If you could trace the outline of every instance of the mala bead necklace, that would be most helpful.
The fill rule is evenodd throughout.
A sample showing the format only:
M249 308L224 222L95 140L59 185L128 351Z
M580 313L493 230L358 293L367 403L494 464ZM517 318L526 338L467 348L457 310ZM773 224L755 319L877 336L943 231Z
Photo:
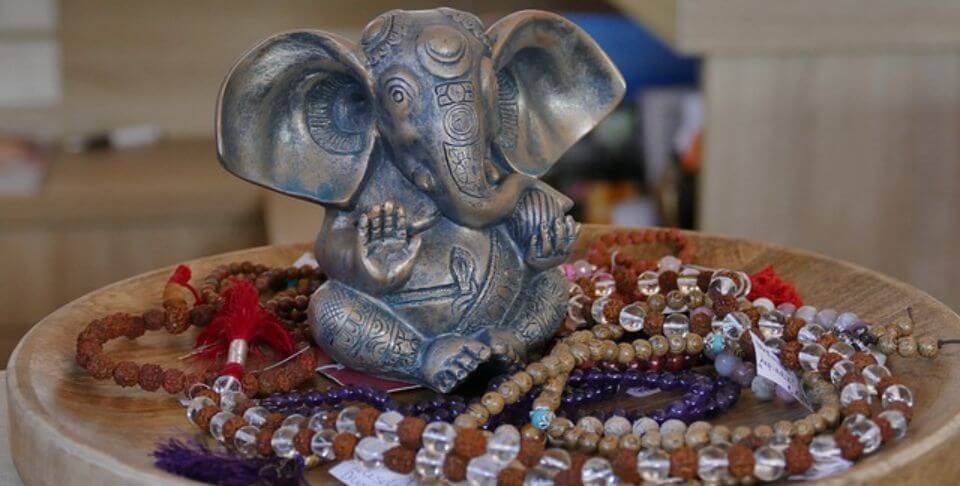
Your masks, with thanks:
M317 358L308 343L301 341L293 346L298 350L289 361L258 373L244 373L232 380L214 371L188 373L176 368L165 368L158 364L148 363L141 365L131 361L117 362L103 351L103 347L108 341L121 337L136 339L149 330L164 330L171 334L181 334L191 326L204 327L210 324L224 303L221 295L213 296L210 291L198 292L189 286L190 269L181 264L173 273L164 288L162 308L149 310L138 316L120 313L94 320L78 335L76 362L96 379L113 378L118 385L126 387L139 385L142 390L156 391L161 388L169 394L184 392L191 397L195 390L207 388L207 383L214 383L214 389L205 392L215 396L230 391L230 400L238 400L237 394L241 388L250 398L260 393L288 392L312 377ZM245 262L220 268L219 274L240 275L245 272L255 273L265 268Z

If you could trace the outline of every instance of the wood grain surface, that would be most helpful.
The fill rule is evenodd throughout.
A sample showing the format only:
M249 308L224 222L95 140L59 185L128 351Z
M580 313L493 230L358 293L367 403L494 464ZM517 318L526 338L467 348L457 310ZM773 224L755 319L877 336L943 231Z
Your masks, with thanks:
M21 342L10 361L7 380L11 447L17 469L27 484L92 484L99 483L150 484L177 479L154 468L148 455L159 439L194 433L186 420L183 408L171 396L118 387L111 382L95 381L73 363L76 334L93 318L115 311L140 312L158 304L163 283L171 269L165 268L111 285L68 304L41 321ZM817 255L761 243L691 233L701 248L696 263L755 271L769 264L797 285L808 304L857 312L861 317L883 323L903 318L906 307L913 307L919 335L933 334L943 337L960 337L960 317L927 294L887 277L853 265ZM960 442L960 347L946 349L937 360L891 358L891 368L912 387L916 401L915 418L906 438L859 462L854 468L821 482L825 484L956 484L960 476L960 461L950 459ZM192 333L174 338L160 333L150 333L134 342L117 342L109 350L115 357L172 364L190 348ZM304 244L256 248L192 261L196 276L204 274L218 264L245 259L272 265L288 265L310 245ZM738 405L715 422L731 425L767 423L803 415L800 407L758 403L746 392ZM310 472L307 479L316 485L334 482L322 469ZM582 242L604 230L600 227L587 227ZM642 253L649 256L663 254L664 248L644 247Z

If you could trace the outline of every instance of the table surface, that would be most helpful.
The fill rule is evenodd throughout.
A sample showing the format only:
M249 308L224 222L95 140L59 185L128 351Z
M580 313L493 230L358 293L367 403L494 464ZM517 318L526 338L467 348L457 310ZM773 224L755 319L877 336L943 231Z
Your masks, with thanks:
M164 268L105 287L61 308L36 325L19 346L7 368L10 444L23 478L31 484L98 483L155 484L159 481L185 483L153 467L149 455L159 439L194 430L184 420L183 409L169 396L132 389L122 389L107 381L97 381L78 369L74 360L76 334L91 320L109 311L140 313L156 305L171 268ZM795 283L808 303L855 312L869 321L888 323L905 316L904 309L911 307L917 323L917 335L960 336L960 318L942 304L917 289L863 268L814 254L758 242L689 233L699 247L695 262L706 266L736 268L754 272L770 264ZM891 358L893 371L911 386L917 403L910 431L905 439L888 444L850 469L823 480L822 485L956 483L960 475L960 461L950 460L960 441L960 347L950 347L935 360ZM149 333L135 342L117 341L110 352L113 358L172 365L192 346L192 333L172 337L164 333ZM714 422L728 426L766 424L805 416L802 406L760 403L748 392L733 409ZM271 265L290 265L309 244L265 247L189 261L198 278L223 263L245 260ZM649 244L622 249L627 252L643 252L644 257L660 256L667 248ZM608 228L585 226L579 249ZM331 482L323 467L309 473L308 479L323 484ZM648 411L648 402L633 404ZM31 460L41 454L44 461Z

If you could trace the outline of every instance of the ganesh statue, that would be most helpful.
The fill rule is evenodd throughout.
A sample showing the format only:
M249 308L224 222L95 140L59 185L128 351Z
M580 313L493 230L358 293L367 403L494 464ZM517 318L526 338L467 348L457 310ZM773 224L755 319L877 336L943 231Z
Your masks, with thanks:
M603 119L620 102L625 90L624 80L606 55L582 29L560 16L540 11L517 11L486 28L475 15L447 8L418 11L389 11L365 27L359 45L333 33L307 29L272 36L244 54L225 79L219 99L216 130L218 156L225 169L254 184L325 206L325 217L316 239L315 256L329 278L311 297L308 318L316 343L337 361L357 370L418 383L444 393L456 387L481 366L507 368L522 361L554 335L567 313L568 284L558 266L568 257L581 228L568 214L572 201L539 179L567 149Z

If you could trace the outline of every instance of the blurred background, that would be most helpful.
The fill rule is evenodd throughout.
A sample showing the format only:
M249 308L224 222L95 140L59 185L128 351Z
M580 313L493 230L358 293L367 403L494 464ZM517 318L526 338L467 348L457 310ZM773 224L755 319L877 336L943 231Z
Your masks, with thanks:
M270 243L312 240L323 216L320 208L268 193L233 177L216 164L212 134L214 108L220 81L240 54L273 32L299 28L329 29L356 40L367 21L390 8L418 9L445 5L477 13L487 25L515 9L536 8L560 12L592 34L624 73L629 89L621 107L559 162L546 178L575 199L580 221L629 225L670 225L781 243L849 260L912 283L956 308L960 302L960 93L960 2L889 0L676 0L396 1L256 0L0 0L0 364L31 325L59 306L95 288L150 269L196 257Z

